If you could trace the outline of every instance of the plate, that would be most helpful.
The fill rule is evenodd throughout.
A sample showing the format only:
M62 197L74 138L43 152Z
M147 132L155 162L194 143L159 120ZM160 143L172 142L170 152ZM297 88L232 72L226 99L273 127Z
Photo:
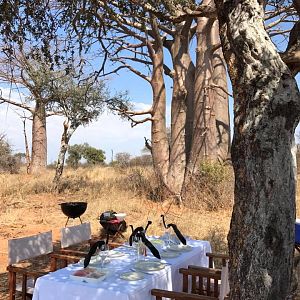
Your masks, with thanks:
M109 252L109 256L107 257L112 258L117 258L121 257L125 255L123 252L115 251L116 250L112 250L110 251Z
M167 248L168 250L182 252L187 251L191 251L193 248L191 246L187 245L179 244L181 245L171 245Z
M172 251L164 251L160 253L161 258L174 258L180 256L181 254L180 252Z
M165 264L160 263L162 262L156 261L140 261L135 264L135 268L138 270L145 271L156 271L161 270L165 268Z
M78 270L71 274L70 277L71 279L80 281L84 282L88 282L95 283L99 282L105 279L108 273L108 270L103 269L100 271L99 269L87 267L88 268Z
M136 272L126 272L120 275L120 277L121 279L129 281L135 281L144 279L144 275L142 273Z

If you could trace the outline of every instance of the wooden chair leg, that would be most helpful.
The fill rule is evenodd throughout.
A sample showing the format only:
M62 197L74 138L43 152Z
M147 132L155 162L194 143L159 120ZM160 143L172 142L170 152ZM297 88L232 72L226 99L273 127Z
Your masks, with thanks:
M14 272L9 271L8 277L9 289L9 300L15 300L16 284L16 273Z
M28 275L24 274L22 276L22 300L26 300L27 296L26 298L27 292L27 276Z

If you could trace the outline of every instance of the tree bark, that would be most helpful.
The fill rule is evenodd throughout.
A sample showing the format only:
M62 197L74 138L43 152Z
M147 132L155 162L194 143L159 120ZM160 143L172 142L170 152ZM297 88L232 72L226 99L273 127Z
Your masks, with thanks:
M268 299L273 300L286 299L290 292L294 246L295 198L295 182L293 174L291 148L295 128L299 121L300 107L300 100L299 93L295 80L287 67L281 59L264 28L264 3L252 0L228 1L217 0L223 51L227 62L230 76L232 83L235 102L234 107L235 118L234 123L234 135L232 147L232 159L235 175L235 200L228 240L229 244L230 264L230 299Z
M228 97L227 74L225 62L223 55L222 48L220 47L212 52L212 65L213 69L212 78L212 82L213 86L210 88L212 89L215 109L216 131L216 139L215 141L217 149L217 153L216 153L218 161L223 162L230 158L230 147L231 143L230 136L230 122ZM215 20L212 26L211 33L211 40L212 45L218 45L221 43L219 33L219 25L218 20Z
M24 116L23 123L23 130L25 146L25 153L26 165L26 169L28 175L30 173L30 169L31 161L28 142L26 131L26 120Z
M47 145L46 122L46 117L45 104L40 100L36 99L36 104L35 109L33 113L32 134L32 152L30 170L30 174L38 174L42 172L46 169L47 161Z
M61 143L60 150L57 161L56 168L55 176L53 180L53 186L54 190L57 190L60 179L63 173L65 159L66 153L67 152L70 139L75 131L78 127L79 126L70 126L68 121L65 121L63 125L64 127L63 133L61 139Z
M186 164L188 157L189 157L191 136L192 135L190 123L189 124L190 119L187 119L187 104L193 105L193 91L194 69L195 69L189 54L189 32L192 20L187 20L187 21L176 26L176 30L170 51L174 67L173 86L171 109L171 132L170 155L170 163L168 175L168 184L174 191L179 202L181 202L181 192L184 180ZM188 135L190 139L185 139Z
M151 80L151 85L153 93L153 108L151 128L152 154L155 171L160 179L168 189L170 188L168 185L167 178L169 166L169 144L167 136L166 122L165 118L166 114L166 93L163 75L163 51L161 47L156 53L152 55L153 67L153 72Z
M201 160L211 160L215 161L217 158L216 133L215 105L214 103L213 92L210 86L212 82L213 67L212 62L212 45L211 34L212 26L214 21L205 17L199 17L197 20L197 27L196 32L197 38L196 61L196 65L194 87L194 105L193 128L191 151L187 168L185 184L188 185L191 177L197 170ZM208 0L202 3L207 5L212 1Z

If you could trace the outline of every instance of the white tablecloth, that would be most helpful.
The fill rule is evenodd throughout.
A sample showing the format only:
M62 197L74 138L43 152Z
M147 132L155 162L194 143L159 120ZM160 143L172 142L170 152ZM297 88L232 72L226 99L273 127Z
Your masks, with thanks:
M83 265L75 264L38 278L34 291L33 300L96 300L100 299L115 300L113 299L124 300L147 300L154 299L150 293L151 289L156 288L178 291L182 291L182 275L178 273L178 269L190 265L208 266L208 260L205 254L211 251L210 243L206 241L202 241L188 240L188 244L193 247L192 251L182 253L179 257L160 260L167 263L166 267L162 270L154 272L151 274L146 274L144 279L137 281L126 281L119 278L120 274L131 270L135 258L132 254L132 250L127 247L118 248L117 250L126 253L122 258L112 260L106 267L110 269L110 273L106 279L97 283L89 283L72 280L69 276L76 270L81 269ZM154 259L149 254L146 259Z

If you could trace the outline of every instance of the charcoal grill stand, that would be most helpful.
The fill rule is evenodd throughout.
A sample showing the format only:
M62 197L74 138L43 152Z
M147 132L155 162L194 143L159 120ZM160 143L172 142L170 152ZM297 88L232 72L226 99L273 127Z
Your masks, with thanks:
M68 223L68 222L70 218L71 217L67 217L67 221L65 225L66 228ZM81 220L80 216L78 217L76 217L80 219L81 224L82 224L82 220ZM73 220L77 218L72 218Z
M101 220L102 223L106 223L107 224L106 229L103 225L103 227L107 235L112 236L112 242L119 236L121 236L121 238L126 239L124 235L123 235L121 230L123 223L123 221L118 221L117 223L115 219L111 220ZM113 230L110 228L114 226L117 226L115 230ZM110 232L115 232L114 234L110 234Z

